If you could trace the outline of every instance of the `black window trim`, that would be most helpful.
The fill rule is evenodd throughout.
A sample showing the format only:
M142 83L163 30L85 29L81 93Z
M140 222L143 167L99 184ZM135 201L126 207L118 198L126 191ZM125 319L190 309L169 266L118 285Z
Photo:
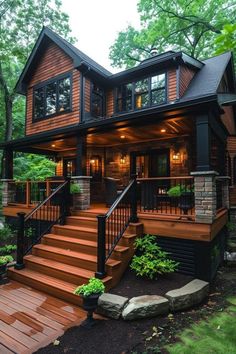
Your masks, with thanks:
M105 110L106 104L106 97L104 88L99 84L98 84L94 81L90 81L90 113L93 118L104 118L106 115L106 108ZM101 114L100 116L93 114L92 110L93 104L93 103L92 99L94 91L93 90L94 85L96 85L102 92L102 116ZM97 96L99 96L101 97L100 95Z
M120 114L128 112L137 111L148 108L160 106L167 103L167 82L168 84L167 77L167 72L166 70L164 71L154 72L154 73L137 78L134 80L121 83L116 89L115 108L115 110L116 114ZM161 75L165 73L165 84L164 89L165 91L165 95L164 99L162 103L158 104L151 105L151 94L153 91L157 91L163 89L163 88L160 88L152 90L151 87L151 78L155 76ZM148 88L149 104L145 107L136 108L135 105L135 83L139 81L146 80L144 79L148 79ZM131 102L132 108L129 110L125 110L119 111L118 108L118 87L121 87L122 85L126 85L131 83L132 87L132 91Z
M72 112L72 97L73 87L72 72L70 71L58 75L54 77L39 83L34 86L33 87L33 101L32 118L32 122L35 123L40 121L45 120L58 116ZM58 92L59 88L57 83L56 88L56 112L52 114L46 116L46 99L44 98L44 116L39 118L35 118L35 91L41 88L44 88L44 96L45 98L47 96L45 94L46 86L56 81L57 82L60 80L64 79L69 77L70 81L70 101L69 108L63 111L59 112L58 109Z

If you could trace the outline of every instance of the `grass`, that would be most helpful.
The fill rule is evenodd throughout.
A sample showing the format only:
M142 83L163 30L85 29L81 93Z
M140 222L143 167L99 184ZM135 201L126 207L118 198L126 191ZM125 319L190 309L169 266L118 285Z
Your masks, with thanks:
M195 324L189 329L184 330L182 334L179 336L180 342L176 343L177 344L167 346L166 348L170 354L236 354L236 296L228 297L229 306L222 312L218 313L207 320Z

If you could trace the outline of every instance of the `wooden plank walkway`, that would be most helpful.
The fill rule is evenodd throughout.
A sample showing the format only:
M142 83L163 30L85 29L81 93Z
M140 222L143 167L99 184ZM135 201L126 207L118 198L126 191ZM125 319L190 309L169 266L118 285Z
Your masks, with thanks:
M80 308L24 285L15 281L10 280L8 284L0 285L0 354L28 354L33 353L37 350L49 344L64 333L67 328L78 325L86 318L86 313Z

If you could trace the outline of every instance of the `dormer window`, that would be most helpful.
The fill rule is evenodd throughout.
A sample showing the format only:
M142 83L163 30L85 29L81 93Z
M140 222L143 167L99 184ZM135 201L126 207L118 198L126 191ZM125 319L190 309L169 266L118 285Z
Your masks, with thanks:
M117 102L116 106L117 112L123 112L133 110L146 108L165 103L166 99L166 75L163 73L144 78L140 80L125 84L121 85L117 90Z
M92 82L91 104L91 112L92 116L97 117L102 117L104 114L104 93L103 89L96 84Z
M45 118L70 111L71 107L71 78L70 74L65 76L61 76L42 84L38 85L34 88L34 119L36 120Z

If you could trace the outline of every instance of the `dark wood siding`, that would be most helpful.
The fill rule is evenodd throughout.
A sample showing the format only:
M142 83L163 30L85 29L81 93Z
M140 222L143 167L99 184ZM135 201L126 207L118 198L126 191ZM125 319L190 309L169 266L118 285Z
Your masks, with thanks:
M177 97L177 89L176 91L177 83L177 79L176 70L175 68L168 70L168 82L167 87L168 91L167 98L168 101L175 101Z
M180 67L179 80L179 96L182 97L187 89L192 79L195 74L195 71L191 69L186 66L181 65Z
M79 113L80 101L80 86L79 82L80 76L80 72L75 69L73 71L73 66L72 59L63 52L58 46L53 43L51 43L42 55L41 59L29 83L27 93L26 129L26 135L29 135L74 124L79 123L79 119L80 111ZM38 84L65 72L72 72L72 112L56 116L36 122L32 122L33 114L33 87Z
M110 90L107 92L106 99L107 105L106 109L106 113L107 117L111 117L114 113L114 91L116 90Z
M84 104L85 112L90 112L91 108L91 82L90 80L86 78L85 81L85 88L84 101L85 99Z

